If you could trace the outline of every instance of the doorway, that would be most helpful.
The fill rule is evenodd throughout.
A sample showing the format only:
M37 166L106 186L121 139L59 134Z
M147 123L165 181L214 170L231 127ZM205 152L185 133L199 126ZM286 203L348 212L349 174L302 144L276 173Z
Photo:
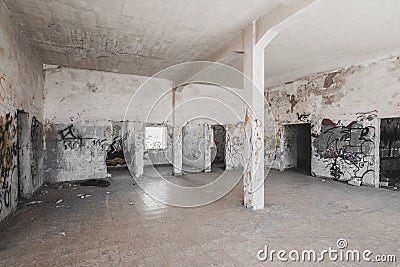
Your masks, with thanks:
M296 124L292 125L285 125L284 142L285 145L284 150L284 163L285 169L291 168L298 172L308 175L311 175L311 124Z
M380 147L379 151L380 163L380 187L400 187L400 118L390 118L381 120L380 135Z
M213 160L212 163L213 167L226 169L225 168L226 164L225 166L226 140L226 130L224 126L220 125L213 125L212 127L214 140L214 144L212 147L212 156Z

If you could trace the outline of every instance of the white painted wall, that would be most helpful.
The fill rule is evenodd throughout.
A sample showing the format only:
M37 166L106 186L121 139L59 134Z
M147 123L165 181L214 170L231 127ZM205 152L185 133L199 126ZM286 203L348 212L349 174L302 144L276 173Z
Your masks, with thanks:
M145 120L150 110L149 122L163 122L165 119L165 114L171 110L172 104L172 93L165 95L160 102L157 102L162 95L172 88L172 82L167 80L157 79L152 79L142 76L122 74L84 69L79 69L51 66L45 70L45 90L46 100L44 112L44 116L46 120L55 123L62 123L97 119L100 120L123 121L125 113L132 98L134 98L128 111L127 120ZM152 109L153 103L158 103L153 111Z

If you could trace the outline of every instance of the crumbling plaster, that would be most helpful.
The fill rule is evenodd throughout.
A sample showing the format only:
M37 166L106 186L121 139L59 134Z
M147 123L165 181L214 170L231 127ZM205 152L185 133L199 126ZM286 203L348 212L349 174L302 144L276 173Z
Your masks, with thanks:
M312 168L313 175L331 177L358 185L360 181L365 185L375 186L379 185L379 138L380 132L379 119L389 117L400 117L399 104L400 100L399 87L399 56L390 56L383 59L376 59L360 64L330 72L315 74L305 78L279 86L266 89L266 97L268 105L272 108L274 117L281 129L284 125L291 124L311 123L312 139L313 143ZM265 138L279 138L278 166L282 169L286 167L285 158L281 155L285 148L285 136L281 130L277 137L271 136Z
M273 0L266 1L260 0L254 0L251 5L240 0L200 1L193 0L187 1L183 4L178 0L172 0L167 2L151 0L146 1L134 0L127 1L121 0L108 1L104 0L97 0L89 2L76 0L67 1L63 0L40 1L34 0L4 0L12 11L18 23L24 31L45 63L74 67L85 68L149 76L166 67L179 63L204 59L215 49L221 47L254 18L279 5L281 1Z
M106 178L106 158L116 141L123 142L131 140L133 136L144 135L144 127L138 127L146 120L148 125L170 124L166 119L171 109L172 103L172 93L167 94L172 87L172 81L156 79L140 76L99 71L51 66L46 66L45 75L46 79L45 86L46 101L44 110L45 122L45 134L46 180L55 181L78 180L92 178ZM142 151L141 164L167 164L171 153L171 146L167 149L154 151ZM163 93L167 93L154 110L152 110L152 106ZM132 163L138 158L133 154ZM130 144L137 146L137 141ZM142 121L140 125L133 122ZM171 145L171 138L168 143Z
M24 136L27 137L25 150L29 155L26 159L25 165L35 167L20 170L20 175L24 177L22 185L26 190L22 192L22 196L29 197L42 183L42 170L41 165L42 157L41 153L35 154L35 147L39 153L40 149L41 140L32 141L31 137L33 132L36 138L36 130L34 126L43 127L39 125L43 122L43 105L44 101L43 92L44 79L42 73L42 62L36 55L28 41L18 28L5 5L0 0L0 113L0 167L1 171L0 184L0 222L16 209L18 198L18 177L17 124L17 110L24 110L28 115L28 128L24 129ZM32 176L39 178L33 184Z

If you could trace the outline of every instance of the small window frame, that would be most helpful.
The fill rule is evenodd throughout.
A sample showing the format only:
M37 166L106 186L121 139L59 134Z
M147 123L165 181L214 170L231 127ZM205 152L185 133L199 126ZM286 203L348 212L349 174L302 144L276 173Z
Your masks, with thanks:
M153 126L146 126L145 129L145 149L148 150L163 150L167 148L167 127L165 126L155 126L151 125ZM149 141L150 137L148 136L151 135L153 140L154 141Z

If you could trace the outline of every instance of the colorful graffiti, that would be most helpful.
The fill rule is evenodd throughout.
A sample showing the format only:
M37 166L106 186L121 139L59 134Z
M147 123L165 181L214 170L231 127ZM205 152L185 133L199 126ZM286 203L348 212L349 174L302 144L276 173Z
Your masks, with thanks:
M364 117L359 117L358 120L351 123L347 126L338 126L329 119L324 119L322 126L321 133L314 141L314 145L318 157L327 161L330 168L330 173L332 177L338 180L345 181L355 180L360 183L367 181L370 183L374 178L375 150L375 127L371 126L363 126ZM367 116L366 118L372 118Z
M17 152L16 133L17 133L15 116L10 115L12 114L8 114L5 116L0 116L0 181L1 186L0 191L0 214L3 209L3 205L7 208L9 207L11 199L11 180L13 176L16 165Z

